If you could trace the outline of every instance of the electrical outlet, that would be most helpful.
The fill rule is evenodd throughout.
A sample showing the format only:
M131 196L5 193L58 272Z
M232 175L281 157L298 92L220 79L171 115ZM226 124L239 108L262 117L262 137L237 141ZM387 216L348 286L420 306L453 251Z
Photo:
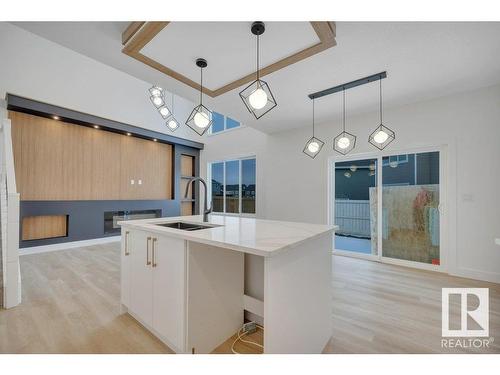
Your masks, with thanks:
M245 323L243 326L243 333L247 333L250 334L255 332L257 328L256 325L256 323L252 321L252 322Z

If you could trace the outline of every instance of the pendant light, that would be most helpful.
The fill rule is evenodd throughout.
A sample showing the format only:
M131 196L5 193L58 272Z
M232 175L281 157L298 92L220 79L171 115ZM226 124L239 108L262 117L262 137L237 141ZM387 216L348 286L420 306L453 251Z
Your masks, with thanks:
M312 131L312 137L307 141L303 150L304 153L310 157L314 159L319 153L321 150L324 144L324 142L319 139L315 137L314 133L315 119L315 113L314 109L315 99L312 99L313 109Z
M370 134L369 139L369 143L370 143L379 149L382 150L388 145L395 139L395 132L383 125L382 116L382 81L380 78L379 83L379 93L380 115L380 125L376 128L374 132Z
M260 118L278 105L267 83L260 79L259 70L259 38L265 31L265 23L258 21L252 23L251 28L252 33L257 36L257 61L256 80L239 93L240 96L248 110L253 114L256 119Z
M201 136L209 129L212 124L212 113L209 109L204 106L202 102L203 92L203 70L207 65L207 61L201 57L196 60L196 64L200 69L200 104L194 108L185 123L189 127L194 131Z
M174 131L178 129L179 128L179 124L175 117L174 116L174 95L172 92L171 103L171 109L172 109L171 113L166 120L166 126L172 131Z
M150 95L151 93L150 99L151 101L162 117L163 119L167 119L170 115L171 113L170 109L166 106L164 95L164 89L158 86L154 86L149 89Z
M345 121L346 117L345 104L345 88L342 89L343 95L343 131L338 135L334 139L334 150L343 155L347 154L354 149L356 141L356 136L350 133L345 131Z

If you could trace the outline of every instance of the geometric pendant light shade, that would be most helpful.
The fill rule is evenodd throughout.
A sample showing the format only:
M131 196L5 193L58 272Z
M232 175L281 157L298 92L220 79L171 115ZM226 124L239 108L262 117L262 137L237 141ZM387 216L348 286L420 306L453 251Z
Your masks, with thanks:
M150 95L150 99L154 106L158 109L164 106L165 104L164 95L164 91L161 87L155 86L154 86L149 89Z
M315 124L314 117L315 119L314 112L314 104L315 100L314 99L312 100L313 104L313 111L312 132L312 136L306 143L304 147L303 152L310 157L314 159L320 152L323 146L324 146L324 142L314 136L314 122Z
M384 125L383 126L382 113L382 79L379 80L380 86L380 94L379 98L380 102L380 124L370 135L368 139L369 143L381 150L382 150L388 145L395 139L395 135L394 131Z
M200 58L196 59L196 64L200 69L201 74L200 83L200 104L194 108L185 123L189 127L194 131L201 136L209 129L213 122L212 119L212 113L209 109L204 106L202 102L203 94L202 90L203 88L203 70L207 65L207 60Z
M346 116L345 111L345 89L343 89L343 131L338 135L334 139L334 150L339 153L343 155L347 154L354 149L356 142L356 136L350 133L345 131L345 120Z
M179 124L173 113L174 109L174 95L172 92L171 105L171 112L169 116L165 119L165 123L168 129L172 131L174 131L178 129L179 128Z
M151 93L150 99L151 101L162 117L165 120L171 116L172 115L171 111L166 104L164 94L164 89L158 86L154 86L149 89L150 95Z
M256 80L249 85L239 93L242 100L249 111L253 114L256 119L260 118L278 105L277 104L268 84L264 81L260 79L259 64L259 39L265 30L265 26L263 22L257 21L251 25L251 32L257 36L257 63Z

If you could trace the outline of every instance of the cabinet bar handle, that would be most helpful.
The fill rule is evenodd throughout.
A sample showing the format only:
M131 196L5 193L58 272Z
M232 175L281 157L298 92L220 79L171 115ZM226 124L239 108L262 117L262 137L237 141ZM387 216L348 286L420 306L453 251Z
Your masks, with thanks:
M155 245L157 241L157 238L153 238L152 241L152 267L156 267L157 266L156 259L156 247Z
M149 245L151 238L152 237L147 237L146 255L146 265L151 265L151 262L149 256Z
M128 245L129 239L128 241L129 233L131 232L127 231L125 233L125 251L124 255L126 256L130 255L130 252L128 250Z

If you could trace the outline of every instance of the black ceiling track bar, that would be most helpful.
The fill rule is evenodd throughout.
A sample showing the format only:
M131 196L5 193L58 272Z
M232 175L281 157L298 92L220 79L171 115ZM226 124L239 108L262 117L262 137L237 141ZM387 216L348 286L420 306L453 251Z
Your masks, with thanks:
M359 79L346 83L333 87L320 91L307 95L311 100L323 97L334 93L353 88L358 86L377 81L383 79L387 77L387 72L386 71L375 74Z

